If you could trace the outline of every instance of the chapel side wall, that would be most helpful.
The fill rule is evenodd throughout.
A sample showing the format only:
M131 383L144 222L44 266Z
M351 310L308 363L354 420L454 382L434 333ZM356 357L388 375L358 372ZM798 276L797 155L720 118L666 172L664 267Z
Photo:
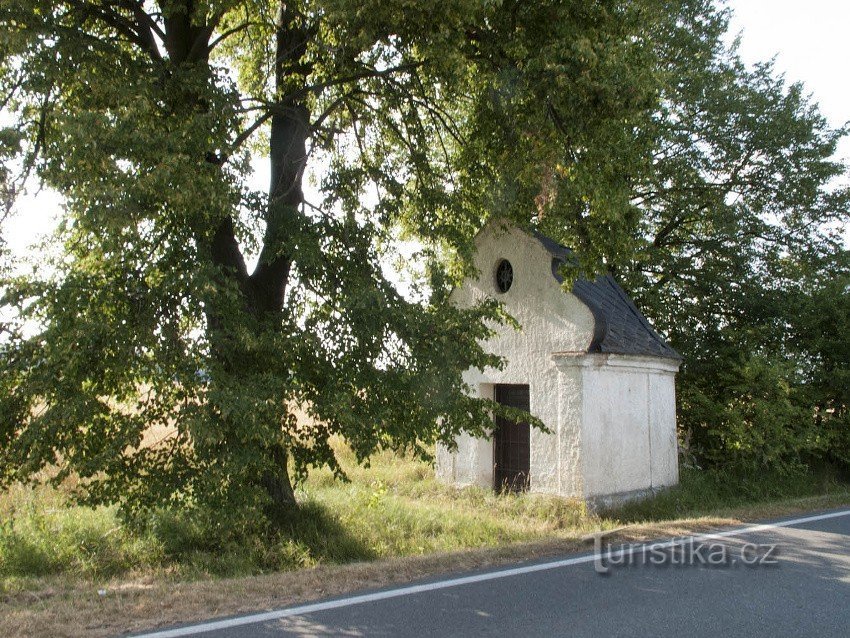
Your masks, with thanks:
M650 419L652 488L675 486L679 482L678 449L676 417L675 374L669 371L650 375Z
M648 403L649 399L646 375L642 372L626 368L612 368L607 365L607 355L592 355L584 357L589 364L582 368L583 384L582 448L581 452L584 481L584 497L590 498L631 492L648 489L651 485Z
M655 358L620 355L589 354L583 357L582 373L583 381L582 465L585 483L584 496L590 499L643 493L649 490L674 484L678 479L677 454L675 434L675 374L679 362Z

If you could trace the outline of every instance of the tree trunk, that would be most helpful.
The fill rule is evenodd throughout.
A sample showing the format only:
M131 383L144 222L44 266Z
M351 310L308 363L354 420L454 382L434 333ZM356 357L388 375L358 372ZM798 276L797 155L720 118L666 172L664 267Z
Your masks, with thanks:
M292 264L293 230L298 227L297 219L303 200L302 181L307 158L306 151L310 125L310 114L303 100L291 100L285 93L293 77L306 84L311 69L304 61L310 31L296 11L288 9L286 1L281 0L276 38L275 80L277 105L270 121L270 153L271 177L265 220L264 238L256 270L249 274L235 232L233 217L225 216L216 230L210 248L211 259L225 278L234 278L241 295L241 311L259 331L277 324L282 326L286 291ZM288 452L278 440L257 450L271 468L255 480L269 496L269 517L274 520L284 520L296 502L288 471ZM168 46L171 59L176 62L195 61L200 52L207 52L206 42L210 32L191 25L188 13L179 13L168 20ZM221 358L226 370L231 356L243 361L250 359L232 351L224 314L211 307L208 312L209 329L214 350L221 343ZM223 158L210 155L206 160L219 164Z
M306 147L309 130L309 111L303 103L289 103L271 118L270 149L271 174L264 240L257 267L251 277L254 307L264 325L263 319L282 319L287 284L292 263L292 232L295 227L303 200L302 182L307 159ZM295 14L287 9L286 1L280 3L279 23L276 35L276 53L275 76L278 100L283 104L287 76L297 72L305 82L310 69L301 64L306 48L308 33L303 25L298 24ZM288 471L288 453L280 443L274 443L265 450L275 470L269 470L261 481L270 499L269 519L284 520L296 503Z
M261 482L269 498L267 513L269 519L274 522L284 522L296 504L293 487L288 472L288 453L281 444L275 444L266 448L265 452L272 461L274 469L267 472Z

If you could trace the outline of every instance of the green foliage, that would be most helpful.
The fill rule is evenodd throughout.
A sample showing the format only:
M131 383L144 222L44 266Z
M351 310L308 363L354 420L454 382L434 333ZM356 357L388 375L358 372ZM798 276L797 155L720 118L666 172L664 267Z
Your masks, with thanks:
M817 442L812 439L811 415L793 400L789 380L794 374L794 366L784 361L772 361L762 357L753 357L743 361L725 359L717 363L724 368L718 371L700 370L695 372L699 380L695 383L683 382L681 402L683 412L687 412L687 423L696 424L691 441L703 460L717 466L731 466L757 474L765 470L799 470L806 460L817 452ZM717 387L701 385L716 380Z
M684 357L680 416L700 459L711 464L795 469L812 457L847 460L846 342L823 318L846 320L848 263L837 230L848 214L848 190L831 184L845 169L831 158L843 130L831 130L798 85L787 86L768 63L749 70L722 42L728 19L710 0L570 1L364 0L114 2L9 0L0 5L0 104L13 123L0 133L4 201L28 174L62 194L67 206L53 248L33 277L3 276L0 388L0 485L28 479L57 464L56 483L79 476L78 498L94 505L120 504L123 517L144 521L161 508L195 509L199 526L225 541L293 518L291 475L301 481L311 467L342 468L328 440L342 434L361 463L382 449L409 449L426 459L435 440L451 443L460 432L484 435L492 425L493 402L469 398L462 373L502 364L480 346L505 315L492 299L466 309L450 304L451 289L470 268L471 237L494 214L542 230L576 249L579 275L614 270ZM384 269L400 239L417 241L423 270L403 296ZM251 154L268 156L271 178L267 193L250 188ZM302 181L313 166L320 175L318 201L305 201Z
M529 209L538 190L537 177L500 160L508 154L551 155L555 119L578 134L576 145L599 155L613 136L630 136L620 118L644 112L653 88L641 89L649 47L631 37L651 6L630 9L611 2L589 7L551 2L529 6L460 0L419 7L406 2L163 2L157 12L145 4L13 0L0 7L3 34L0 92L15 126L3 132L3 153L64 197L67 207L54 245L60 249L33 277L5 279L4 309L13 318L0 377L0 482L23 481L58 462L57 482L79 476L79 497L92 504L120 503L125 516L145 518L145 511L168 505L222 512L215 521L222 532L263 524L261 513L283 515L292 495L289 472L300 478L311 465L340 466L327 442L332 433L346 436L361 461L379 449L408 447L427 457L436 438L450 443L461 430L481 434L491 426L492 403L467 397L463 370L501 365L478 345L504 317L493 300L465 310L449 304L448 294L465 267L451 256L467 256L472 233L491 213L483 179L498 178L516 192L510 210ZM383 271L384 259L397 237L418 238L427 267L409 299L400 295ZM268 194L248 188L250 149L269 155L272 178ZM320 201L304 202L302 176L312 164L324 165ZM534 110L528 109L549 81L562 86ZM585 127L570 114L580 107L582 120L604 113L606 123ZM505 130L534 131L518 150ZM564 168L583 175L584 164L563 159ZM292 414L299 407L313 419L299 424Z
M664 40L662 107L647 133L655 137L653 173L634 187L635 202L641 213L640 251L617 270L647 315L685 358L678 378L679 424L701 464L752 471L791 471L817 459L848 459L847 339L844 329L850 304L847 284L850 264L841 234L850 210L846 166L834 158L837 143L848 130L830 128L799 84L788 85L767 62L747 69L734 48L722 44L729 19L710 2L694 1Z

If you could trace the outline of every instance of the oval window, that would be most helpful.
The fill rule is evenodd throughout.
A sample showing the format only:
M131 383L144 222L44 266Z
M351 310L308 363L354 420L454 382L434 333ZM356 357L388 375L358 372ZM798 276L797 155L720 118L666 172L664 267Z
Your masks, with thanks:
M510 289L513 282L513 269L511 264L508 260L504 259L499 262L499 263L496 269L496 284L497 288L500 293L505 293Z

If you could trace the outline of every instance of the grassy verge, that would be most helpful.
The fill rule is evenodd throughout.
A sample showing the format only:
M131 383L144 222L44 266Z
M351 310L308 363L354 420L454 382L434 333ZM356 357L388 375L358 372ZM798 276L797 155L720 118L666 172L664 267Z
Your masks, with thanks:
M428 465L387 454L378 458L368 470L346 459L351 483L338 483L325 471L314 472L301 490L301 513L277 539L242 539L238 544L219 546L189 521L163 515L142 534L125 528L110 507L94 510L70 506L62 491L17 487L0 498L0 618L0 630L13 635L105 635L208 616L273 607L359 588L401 582L420 576L584 549L582 537L593 531L618 528L623 538L637 539L692 532L748 520L850 503L850 481L826 469L795 477L761 476L757 479L689 470L683 472L681 485L650 500L603 512L589 512L581 503L537 495L497 495L482 489L457 490L436 482Z

